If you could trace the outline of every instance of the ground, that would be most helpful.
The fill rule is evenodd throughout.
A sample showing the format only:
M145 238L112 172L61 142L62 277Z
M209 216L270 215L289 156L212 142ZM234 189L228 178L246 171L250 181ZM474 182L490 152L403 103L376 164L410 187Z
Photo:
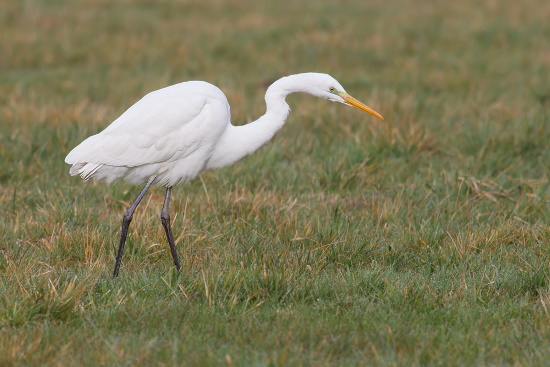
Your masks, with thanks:
M0 365L72 365L387 366L546 365L550 355L550 188L549 184L550 92L550 2L541 0L433 2L389 1L198 1L22 1L0 3L0 338ZM348 107L301 95L288 97L292 110L288 122L273 141L254 154L226 169L203 173L199 179L173 190L172 224L183 268L175 272L159 218L164 192L160 187L147 195L134 216L119 279L111 279L122 214L141 188L120 182L112 186L69 176L64 156L85 137L98 132L149 91L186 80L206 80L221 87L230 101L234 124L244 124L263 114L265 87L281 76L305 71L328 72L340 81L349 93L381 113L386 123Z

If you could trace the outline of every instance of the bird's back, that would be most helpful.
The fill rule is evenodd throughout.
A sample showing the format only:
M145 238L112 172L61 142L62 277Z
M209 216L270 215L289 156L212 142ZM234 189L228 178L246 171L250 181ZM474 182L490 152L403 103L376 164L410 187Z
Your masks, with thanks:
M134 184L144 184L151 176L156 175L155 184L169 186L187 181L195 177L204 167L216 142L229 124L230 118L229 105L225 96L220 89L209 83L197 81L192 81L174 85L149 93L125 112L105 129L101 132L86 139L66 156L65 162L73 165L70 171L72 175L81 175L84 180L91 178L113 182L123 178Z

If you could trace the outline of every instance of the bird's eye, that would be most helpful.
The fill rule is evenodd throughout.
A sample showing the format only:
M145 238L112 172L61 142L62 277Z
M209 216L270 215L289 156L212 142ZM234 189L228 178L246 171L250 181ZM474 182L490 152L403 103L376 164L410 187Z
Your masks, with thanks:
M330 87L329 90L331 93L336 93L336 88L332 87Z

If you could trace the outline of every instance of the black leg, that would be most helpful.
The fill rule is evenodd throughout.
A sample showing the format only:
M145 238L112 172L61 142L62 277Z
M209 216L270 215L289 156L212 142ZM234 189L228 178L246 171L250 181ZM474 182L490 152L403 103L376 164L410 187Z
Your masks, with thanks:
M124 250L124 247L128 231L129 226L133 216L135 210L151 185L156 175L149 180L145 186L140 192L138 196L130 207L126 211L123 217L120 242L113 275L114 278L118 276L122 258Z
M171 187L167 187L165 199L162 211L161 212L161 219L167 238L176 269L179 270L181 266L176 249L170 223L169 207L169 203L171 194Z

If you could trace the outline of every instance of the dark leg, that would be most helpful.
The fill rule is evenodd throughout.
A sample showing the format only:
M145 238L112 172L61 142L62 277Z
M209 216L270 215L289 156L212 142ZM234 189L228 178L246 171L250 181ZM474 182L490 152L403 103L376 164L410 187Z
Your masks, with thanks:
M123 217L120 242L114 270L113 277L117 277L118 276L122 258L124 250L124 247L128 231L129 226L133 216L134 211L140 202L151 185L156 175L149 180L145 186L140 192L138 196L130 207L126 211Z
M167 238L176 269L179 270L181 266L176 249L173 236L171 229L170 223L169 208L169 204L171 193L171 187L167 187L165 199L163 208L161 212L161 219Z

